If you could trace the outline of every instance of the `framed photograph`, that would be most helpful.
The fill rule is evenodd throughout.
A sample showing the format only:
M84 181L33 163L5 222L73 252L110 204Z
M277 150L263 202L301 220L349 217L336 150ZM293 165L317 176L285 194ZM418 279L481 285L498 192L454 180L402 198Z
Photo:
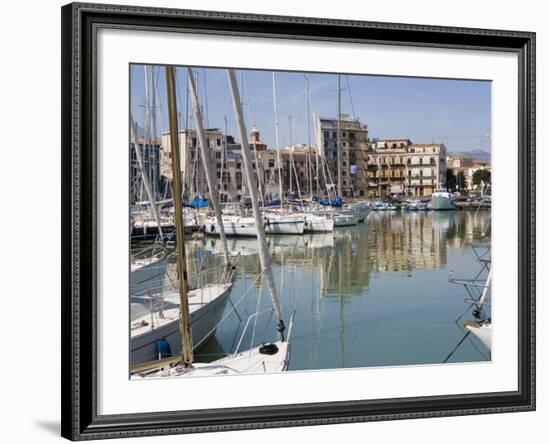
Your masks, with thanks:
M535 410L535 34L526 32L74 3L62 7L62 436L77 440L524 411Z

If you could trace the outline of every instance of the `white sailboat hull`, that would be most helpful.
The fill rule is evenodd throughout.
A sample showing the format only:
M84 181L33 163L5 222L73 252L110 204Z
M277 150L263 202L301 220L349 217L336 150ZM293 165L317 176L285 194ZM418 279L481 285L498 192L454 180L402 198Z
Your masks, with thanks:
M333 219L327 217L311 214L307 214L303 217L305 218L304 232L313 233L318 232L322 233L325 232L329 232L333 231L334 225Z
M354 214L335 214L333 217L334 223L334 227L340 227L353 226L358 224L359 222L360 217L358 215Z
M264 226L266 234L303 234L305 226L305 221L301 218L294 218L274 217L266 216L264 219ZM224 219L223 224L226 236L239 237L257 237L257 233L255 223L253 218L238 218ZM204 228L205 234L210 235L219 236L219 227L216 222L210 221L205 224Z
M154 288L159 288L162 284L166 271L168 260L168 255L164 254L161 257L148 260L134 262L131 266L130 278L131 294L141 293Z
M359 222L362 222L366 220L371 211L371 208L365 205L355 205L351 207L350 208L350 212L351 211L358 216L359 216Z
M491 350L492 332L492 323L487 323L489 324L484 324L479 326L467 325L466 327L473 335L477 337L484 346L489 350Z
M432 210L450 210L455 209L455 204L453 199L449 197L441 196L436 196L432 195L431 202L431 206Z
M224 375L276 373L286 371L288 368L290 357L290 343L278 341L271 344L276 346L277 352L273 354L264 354L260 353L260 347L256 347L215 361L210 363L193 363L192 367L185 369L180 366L168 367L152 370L150 373L144 372L132 375L132 379L175 377L215 376Z
M164 319L157 319L153 329L151 325L151 316L147 315L132 322L130 345L130 363L134 365L158 359L156 347L157 341L164 338L169 342L172 354L180 354L182 345L179 323L179 305L164 311ZM215 328L222 318L231 288L231 284L219 284L199 289L190 291L188 296L190 313L189 317L193 343L196 349L200 349L215 332ZM166 302L179 303L179 294L172 294L165 297ZM137 327L133 327L144 321L150 324Z

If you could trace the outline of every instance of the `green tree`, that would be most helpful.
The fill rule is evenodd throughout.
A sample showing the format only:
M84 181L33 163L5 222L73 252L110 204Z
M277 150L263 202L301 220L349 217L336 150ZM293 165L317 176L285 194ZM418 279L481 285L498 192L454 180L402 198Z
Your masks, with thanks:
M447 190L452 191L456 190L457 178L453 170L451 169L447 169L446 172L446 186Z
M473 184L476 185L480 185L482 181L487 185L490 184L491 180L491 173L489 170L481 169L476 171L475 170L473 177Z
M462 192L463 191L466 189L466 180L465 175L463 171L459 171L457 175L456 176L456 182L458 186L458 190Z

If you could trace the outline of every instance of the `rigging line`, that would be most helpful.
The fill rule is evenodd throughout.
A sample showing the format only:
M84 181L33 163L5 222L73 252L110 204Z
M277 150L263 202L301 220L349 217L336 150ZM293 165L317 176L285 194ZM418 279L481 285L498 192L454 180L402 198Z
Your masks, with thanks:
M203 69L203 73L204 91L205 109L206 127L209 128L209 123L208 104L207 84L207 82L206 69Z
M260 175L260 169L258 159L258 155L256 141L255 137L253 137L252 140L254 152L254 156L256 172L256 177L258 182L258 186L260 193L260 199L263 208L264 206L264 198L263 179ZM242 76L244 89L243 92L243 97L246 96L248 112L249 116L249 123L254 130L255 126L252 116L253 116L251 106L250 96L248 91L248 87L246 79L246 72L243 71Z
M222 318L205 336L205 337L195 345L195 348L199 347L202 343L214 333L218 327L233 311L229 310ZM246 296L252 287L254 287L254 281L253 279L249 287L245 290L241 296L234 305L235 307L239 305Z
M355 120L357 117L354 106L353 101L350 85L349 78L350 77L346 75L347 90L348 90L349 97L352 110L352 114Z

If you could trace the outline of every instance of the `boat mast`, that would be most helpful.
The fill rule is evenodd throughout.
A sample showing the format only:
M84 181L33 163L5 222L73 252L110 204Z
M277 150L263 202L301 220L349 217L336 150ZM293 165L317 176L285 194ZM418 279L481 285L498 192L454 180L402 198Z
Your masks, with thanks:
M235 75L233 69L228 69L227 72L232 95L233 105L240 136L244 165L244 171L249 186L256 229L259 246L259 253L262 276L265 278L271 299L278 322L277 329L281 340L284 340L284 324L281 315L281 310L274 282L271 266L271 257L269 253L266 236L261 213L258 202L256 187L254 185L254 181L251 157L247 142L247 135L239 99L239 94Z
M177 266L179 281L180 311L180 330L182 338L182 358L183 362L186 366L190 366L193 360L192 341L189 320L188 287L188 278L186 269L184 236L183 215L181 183L180 150L178 133L177 112L175 83L174 66L166 66L166 73L168 114L172 162L173 188L173 197L175 212L176 244L177 258Z
M155 222L158 228L158 232L161 238L163 238L163 234L160 219L157 208L151 189L147 175L144 169L145 168L141 150L137 136L137 125L134 120L130 112L130 124L131 138L134 142L134 147L135 151L142 177L142 183L144 184L147 195L151 208Z
M256 141L256 137L252 137L252 142L253 146L256 172L260 194L260 200L262 204L262 207L264 207L264 200L263 169L260 171ZM251 108L250 97L248 93L248 89L246 79L243 72L244 86L246 91L247 103L249 118L250 125L254 128L256 128L252 118L252 113ZM245 92L243 90L243 95Z
M230 265L229 255L223 222L221 209L218 202L218 198L215 189L215 181L210 167L208 147L199 103L196 88L191 69L187 68L188 73L189 85L192 101L192 105L199 143L208 189L210 190L210 197L214 210L221 240L224 252L224 259L226 267Z
M308 142L307 161L308 165L308 181L310 197L311 199L313 195L312 171L311 158L311 148L310 119L309 96L309 82L307 76L305 76L306 86L306 110L307 130L308 134L307 138Z
M337 77L338 79L338 104L337 127L337 172L338 178L337 176L338 196L340 197L342 196L341 181L341 124L340 120L341 114L341 79L339 73Z
M293 159L292 138L292 117L290 114L288 119L289 129L289 164L290 168L289 175L289 192L293 194Z
M280 204L281 210L283 203L282 179L281 168L281 159L279 147L278 126L277 99L276 101L276 87L275 72L272 72L273 97L274 104L275 124L275 134L276 144L277 158L278 168L279 190L279 194Z

